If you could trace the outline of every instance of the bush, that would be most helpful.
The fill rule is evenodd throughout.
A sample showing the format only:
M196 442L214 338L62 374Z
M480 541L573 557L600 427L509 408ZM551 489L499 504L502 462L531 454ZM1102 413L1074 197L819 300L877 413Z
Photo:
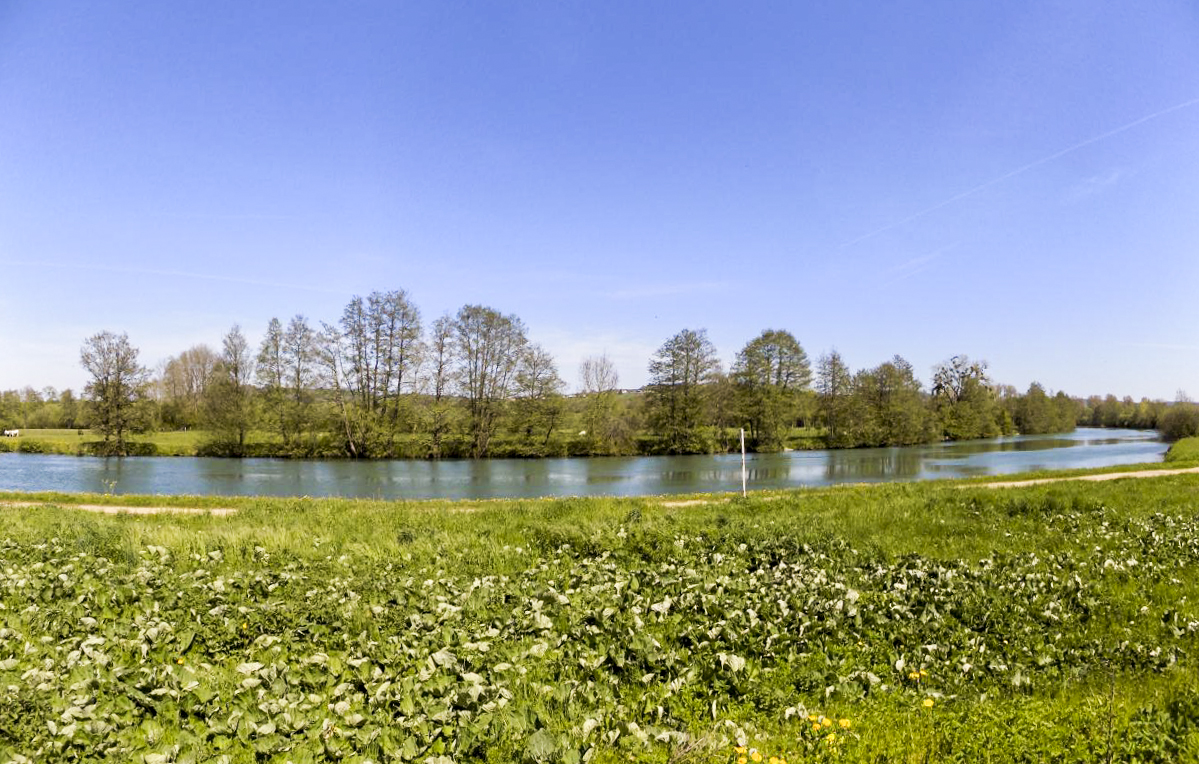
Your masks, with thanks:
M1167 412L1163 415L1159 424L1159 430L1163 438L1168 441L1174 441L1189 437L1199 436L1199 406L1186 403L1177 403L1170 406Z

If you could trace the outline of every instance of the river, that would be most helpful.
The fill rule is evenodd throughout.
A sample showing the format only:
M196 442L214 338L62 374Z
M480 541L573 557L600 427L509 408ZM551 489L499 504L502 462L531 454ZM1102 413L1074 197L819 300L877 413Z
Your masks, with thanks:
M741 489L740 455L577 458L528 460L396 461L323 461L173 457L108 458L0 453L0 491L43 491L145 494L312 496L473 499L554 496L617 496L732 491ZM1161 461L1167 446L1151 431L1082 428L1072 433L1043 436L1023 436L895 448L807 451L748 455L748 482L751 490L866 482L899 481L1009 474L1047 469L1087 468Z

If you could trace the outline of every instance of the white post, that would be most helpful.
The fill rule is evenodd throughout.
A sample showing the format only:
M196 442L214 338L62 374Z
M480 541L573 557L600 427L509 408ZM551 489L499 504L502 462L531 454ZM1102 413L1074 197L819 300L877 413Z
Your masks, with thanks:
M740 431L741 456L742 488L742 493L743 497L747 497L747 479L746 464L745 437L744 430L743 427Z

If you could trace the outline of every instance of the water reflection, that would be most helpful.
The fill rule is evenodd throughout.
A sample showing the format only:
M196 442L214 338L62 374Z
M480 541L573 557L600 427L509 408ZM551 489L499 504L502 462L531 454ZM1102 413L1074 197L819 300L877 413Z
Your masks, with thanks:
M374 498L513 498L552 495L630 495L739 490L741 482L740 456L709 456L469 461L313 462L265 459L153 458L106 459L27 454L0 454L0 490L136 493L361 497ZM907 447L750 455L746 463L750 488L774 488L841 483L957 477L1159 461L1167 448L1153 432L1124 430L1082 430L1066 435L1020 437Z

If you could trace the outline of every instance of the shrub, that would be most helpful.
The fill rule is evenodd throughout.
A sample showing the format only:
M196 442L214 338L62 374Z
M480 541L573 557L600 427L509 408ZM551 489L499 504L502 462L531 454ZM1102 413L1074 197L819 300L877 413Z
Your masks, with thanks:
M1174 441L1188 437L1199 436L1199 406L1185 403L1177 403L1170 406L1167 412L1163 415L1159 424L1159 430L1163 438L1168 441Z

